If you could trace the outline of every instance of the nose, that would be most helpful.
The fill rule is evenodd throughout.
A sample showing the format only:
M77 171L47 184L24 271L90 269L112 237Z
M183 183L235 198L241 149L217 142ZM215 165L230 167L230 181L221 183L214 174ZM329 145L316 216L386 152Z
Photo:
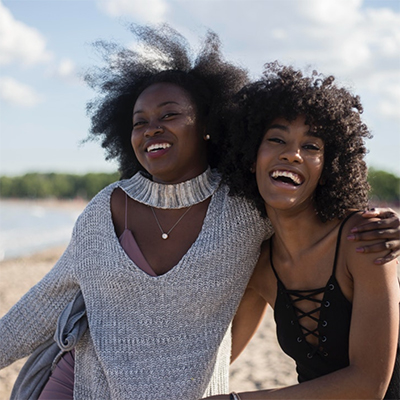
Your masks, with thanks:
M279 157L280 160L289 161L287 162L294 163L301 163L304 161L303 160L300 149L296 146L287 146L281 153Z
M164 130L162 126L158 124L154 123L149 123L145 132L145 136L148 137L152 137L162 133Z

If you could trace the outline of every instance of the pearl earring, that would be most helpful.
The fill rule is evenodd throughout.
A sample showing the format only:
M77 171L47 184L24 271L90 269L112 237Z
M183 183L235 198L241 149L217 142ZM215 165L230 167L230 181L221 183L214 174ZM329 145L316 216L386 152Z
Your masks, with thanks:
M203 136L204 140L206 141L210 140L211 136L208 134L207 134Z

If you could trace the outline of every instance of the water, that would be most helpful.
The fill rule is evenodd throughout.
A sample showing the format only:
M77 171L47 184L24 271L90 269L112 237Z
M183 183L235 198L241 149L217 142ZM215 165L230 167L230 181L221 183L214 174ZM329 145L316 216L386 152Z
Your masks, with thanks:
M72 205L65 206L66 203L26 201L12 201L0 200L0 261L6 259L27 255L55 246L67 245L70 239L74 223L84 207L84 204Z

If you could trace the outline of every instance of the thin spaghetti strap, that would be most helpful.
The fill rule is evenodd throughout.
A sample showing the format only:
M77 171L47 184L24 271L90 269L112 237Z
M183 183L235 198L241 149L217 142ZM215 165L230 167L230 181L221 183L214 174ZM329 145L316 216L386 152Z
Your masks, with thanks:
M127 218L128 202L128 197L126 193L125 194L125 231L127 228Z
M332 275L335 275L337 260L338 255L340 246L340 243L342 231L345 224L348 220L348 219L359 211L354 211L347 215L341 223L338 234L337 239L333 267Z

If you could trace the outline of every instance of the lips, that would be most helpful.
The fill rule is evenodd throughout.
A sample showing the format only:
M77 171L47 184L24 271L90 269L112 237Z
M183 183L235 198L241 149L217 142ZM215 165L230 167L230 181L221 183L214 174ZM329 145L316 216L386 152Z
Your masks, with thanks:
M287 170L273 170L270 174L271 178L277 181L278 181L294 186L300 186L304 181L304 177L301 175L295 172Z

